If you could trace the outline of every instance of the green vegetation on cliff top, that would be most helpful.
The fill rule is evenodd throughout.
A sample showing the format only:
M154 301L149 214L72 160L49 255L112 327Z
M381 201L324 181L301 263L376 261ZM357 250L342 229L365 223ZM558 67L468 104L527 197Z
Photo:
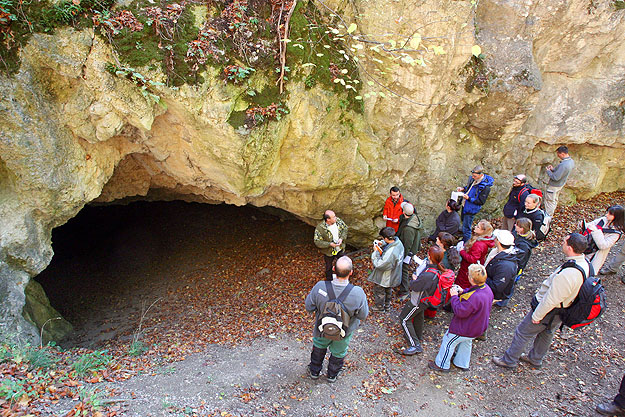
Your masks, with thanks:
M33 33L53 33L56 28L71 26L77 28L94 27L96 34L111 44L117 55L118 63L110 63L117 67L131 68L135 73L160 67L167 76L167 83L170 87L204 82L201 75L208 65L219 70L225 82L235 84L234 94L238 94L238 104L228 120L235 129L246 124L254 126L288 113L284 103L288 94L288 82L294 80L304 81L306 88L320 86L341 96L342 110L363 111L362 100L355 100L361 87L357 68L333 25L333 19L321 14L311 1L298 3L290 20L290 39L281 40L286 47L284 70L284 92L274 85L282 70L277 28L286 23L282 15L278 16L268 0L226 0L209 2L205 4L165 1L154 3L147 0L135 0L123 6L116 6L114 0L65 0L55 3L49 0L0 0L0 70L11 75L19 69L19 49L26 44ZM240 110L242 101L248 104L246 110Z

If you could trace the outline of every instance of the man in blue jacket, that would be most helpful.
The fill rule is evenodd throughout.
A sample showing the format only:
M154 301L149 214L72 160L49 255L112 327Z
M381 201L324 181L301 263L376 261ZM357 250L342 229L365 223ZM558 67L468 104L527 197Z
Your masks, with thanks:
M462 223L463 240L465 243L471 238L473 218L479 212L486 201L494 181L491 176L484 174L482 165L477 165L472 170L466 187L458 187L456 191L464 192L463 198Z

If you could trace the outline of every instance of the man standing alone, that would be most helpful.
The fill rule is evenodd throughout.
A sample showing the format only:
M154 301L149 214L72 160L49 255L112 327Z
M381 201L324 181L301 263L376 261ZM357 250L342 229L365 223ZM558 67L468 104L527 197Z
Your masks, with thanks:
M545 169L549 179L544 197L545 212L550 216L553 216L557 205L560 192L566 183L568 177L575 165L575 164L569 154L568 146L559 146L556 151L557 156L561 161L555 169L551 164Z
M318 379L322 368L328 347L331 353L327 368L327 378L329 382L335 382L338 375L343 366L344 361L353 332L358 328L361 320L365 320L369 312L366 296L362 288L349 283L349 278L353 272L353 265L351 259L346 256L341 256L336 263L336 277L332 283L321 281L316 284L306 298L305 303L306 310L316 313L313 335L313 346L310 363L308 367L309 376L313 379ZM336 297L340 297L344 290L348 292L342 303L349 318L349 323L345 332L345 336L340 340L331 340L322 336L318 326L326 304L330 299L328 286L331 286L333 292Z
M400 192L400 188L393 186L390 190L390 195L387 199L384 206L383 213L383 217L386 222L386 227L391 227L397 233L399 225L400 217L402 215L403 211L401 206L404 201L404 199Z
M320 250L324 257L325 265L325 272L326 280L333 280L332 274L333 262L337 257L343 256L346 243L348 228L344 222L339 218L335 214L332 210L325 210L323 217L323 221L317 225L314 234L314 243Z

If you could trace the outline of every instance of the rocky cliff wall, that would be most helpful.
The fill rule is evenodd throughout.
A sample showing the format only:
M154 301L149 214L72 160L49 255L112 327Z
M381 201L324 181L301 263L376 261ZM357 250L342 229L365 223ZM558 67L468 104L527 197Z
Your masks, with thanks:
M454 186L463 184L472 166L482 164L497 181L483 215L496 215L507 193L513 174L524 172L540 186L546 165L555 162L554 148L567 143L578 165L565 190L565 199L589 198L600 192L625 189L625 11L617 9L612 1L430 0L424 2L373 0L359 0L347 3L335 1L317 4L319 10L339 10L346 22L358 22L349 44L382 45L361 56L356 46L349 57L358 59L360 108L348 94L307 82L311 66L293 67L294 76L283 99L290 114L254 128L227 122L246 107L241 98L250 88L260 92L274 81L260 74L251 77L246 88L224 83L218 68L206 67L198 84L151 88L166 107L145 96L135 82L105 71L106 63L117 62L116 54L108 40L91 29L59 29L52 35L36 33L20 52L21 65L17 74L0 76L0 210L3 220L0 226L0 328L3 334L21 334L36 338L39 331L23 317L24 289L31 278L44 269L51 259L51 230L69 220L88 202L110 202L127 197L177 198L214 203L279 207L314 225L326 208L333 208L351 227L351 242L365 245L381 225L381 207L391 185L399 185L430 226ZM415 64L397 47L410 41L420 35L419 55L425 65ZM141 70L155 80L164 78L162 71L147 66ZM472 55L472 46L479 45L483 55ZM195 12L201 22L203 8Z

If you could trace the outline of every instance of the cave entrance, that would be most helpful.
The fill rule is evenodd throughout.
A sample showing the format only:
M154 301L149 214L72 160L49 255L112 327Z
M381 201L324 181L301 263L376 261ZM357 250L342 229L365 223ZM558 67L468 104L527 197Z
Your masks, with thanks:
M151 303L156 303L150 313L160 321L175 319L179 321L210 315L219 299L254 287L253 280L263 280L267 286L277 284L290 272L288 258L305 259L312 265L302 273L311 274L310 283L323 276L320 256L312 242L313 228L278 209L263 210L250 206L213 205L178 201L166 202L141 202L122 205L87 206L74 218L51 232L54 256L48 268L34 279L42 285L51 303L74 327L75 331L68 344L90 346L109 339L131 334L138 324L141 315ZM170 323L164 327L181 325Z

